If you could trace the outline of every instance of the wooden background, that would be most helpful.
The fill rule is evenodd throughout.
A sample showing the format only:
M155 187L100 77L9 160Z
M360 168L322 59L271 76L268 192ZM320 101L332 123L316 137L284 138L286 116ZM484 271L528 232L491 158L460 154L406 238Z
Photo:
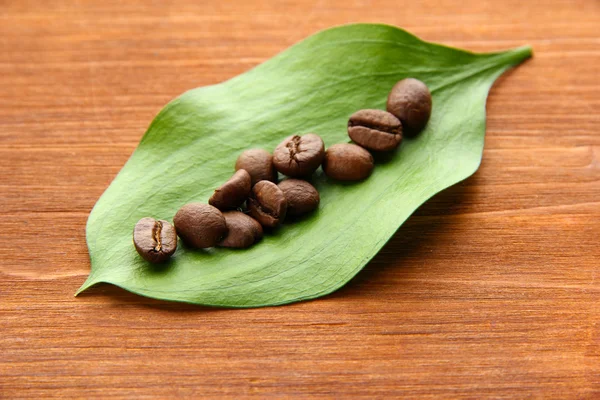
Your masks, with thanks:
M600 2L595 0L499 1L490 0L368 1L191 1L168 5L159 2L0 0L0 398L97 397L107 398L231 396L381 397L404 396L415 398L600 398L600 82ZM190 88L220 82L245 71L318 30L338 24L362 21L399 25L424 38L477 51L499 50L526 44L533 45L535 57L499 80L492 90L488 104L488 126L482 167L473 177L435 197L416 213L364 271L344 288L326 298L283 307L242 310L213 309L148 300L104 284L77 299L72 296L90 270L85 240L85 223L91 208L133 151L153 116L172 98Z

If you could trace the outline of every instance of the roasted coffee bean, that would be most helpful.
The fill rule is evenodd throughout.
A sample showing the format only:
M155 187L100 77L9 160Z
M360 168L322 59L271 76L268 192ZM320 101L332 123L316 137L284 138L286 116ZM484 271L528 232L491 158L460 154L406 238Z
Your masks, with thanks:
M432 105L432 98L428 88L423 82L413 78L406 78L395 84L390 93L387 100L387 111L395 115L402 123L405 135L413 135L419 132L424 128L428 121L431 113Z
M402 123L392 114L383 110L365 109L356 112L350 116L348 124L348 133L350 138L359 145L367 149L377 151L389 151L398 147L402 139Z
M248 200L248 208L251 216L257 220L262 226L272 228L276 226L285 219L287 208L287 201L285 196L281 189L275 184L269 181L264 180L258 182L252 189L250 197Z
M166 261L175 252L177 245L177 235L174 227L168 222L164 220L156 220L153 218L147 217L139 220L135 226L133 234L133 241L136 249L140 256L146 260L153 263L158 263Z
M227 236L217 245L221 247L238 248L245 248L249 247L262 238L263 234L263 229L260 223L244 213L237 211L231 211L223 213L227 225L228 231Z
M189 203L180 208L177 212L174 218L174 223L177 233L187 246L195 248L206 248L215 246L227 233L227 227L225 219L220 211L216 208L210 205L201 203Z
M323 164L323 169L326 175L337 180L350 181L355 181L367 178L370 174L374 166L374 160L371 154L366 150L358 145L346 143L331 145L326 152Z
M209 200L209 204L221 210L225 210L234 209L242 205L242 204L249 196L251 188L251 178L249 173L243 169L239 169L228 181L216 190Z
M324 144L322 139L316 134L309 133L302 136L296 135L289 136L280 143L273 152L273 163L276 169L283 174L293 177L306 177L310 175L321 165L324 155Z
M236 162L235 167L235 171L242 169L246 170L251 175L251 184L253 185L262 180L266 180L274 182L277 182L277 172L273 165L273 156L268 151L261 149L250 149L241 153Z
M278 186L281 189L285 196L287 201L287 216L299 216L313 211L319 207L320 197L316 188L307 181L290 178L279 183Z

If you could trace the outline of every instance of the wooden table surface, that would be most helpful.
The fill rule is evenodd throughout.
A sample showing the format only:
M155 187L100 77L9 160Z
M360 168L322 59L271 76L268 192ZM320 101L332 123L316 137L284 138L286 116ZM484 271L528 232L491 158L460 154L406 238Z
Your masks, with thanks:
M600 16L600 2L595 0L501 1L488 0L370 1L189 1L180 3L120 1L38 1L0 0L0 398L26 397L103 398L254 396L464 398L600 398ZM91 208L136 147L151 119L170 99L191 88L220 82L243 72L316 31L341 23L385 22L403 27L425 39L478 51L499 50L531 43L535 57L497 81L489 96L486 146L481 169L467 181L436 196L411 217L367 268L340 291L321 299L282 307L240 310L213 309L149 300L105 284L76 299L73 295L91 269L85 242L85 223Z

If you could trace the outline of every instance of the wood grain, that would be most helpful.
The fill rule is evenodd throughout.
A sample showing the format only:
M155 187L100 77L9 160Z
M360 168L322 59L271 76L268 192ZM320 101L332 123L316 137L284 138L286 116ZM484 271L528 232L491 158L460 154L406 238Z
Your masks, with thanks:
M531 398L600 399L600 140L600 84L600 2L593 0L504 1L482 0L269 1L227 2L218 1L150 2L105 0L61 1L0 1L0 155L0 396L4 398L288 397ZM105 284L76 299L72 296L90 269L85 240L85 220L95 202L131 154L154 115L171 99L189 88L216 83L243 72L322 28L359 21L399 25L426 39L479 51L498 50L531 43L536 56L498 81L489 96L486 146L482 167L475 176L433 198L414 215L377 256L349 285L324 299L282 307L244 310L211 309L148 300Z

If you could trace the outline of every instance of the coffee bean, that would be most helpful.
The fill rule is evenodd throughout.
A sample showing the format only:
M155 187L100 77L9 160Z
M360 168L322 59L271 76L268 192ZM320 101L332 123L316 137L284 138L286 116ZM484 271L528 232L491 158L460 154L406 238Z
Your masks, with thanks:
M209 204L221 210L225 210L234 209L242 205L249 195L251 188L251 178L249 173L245 169L240 169L224 184L216 190L209 200Z
M328 177L344 181L355 181L367 178L370 174L374 166L374 161L372 155L366 150L358 145L346 143L331 145L326 152L323 164L323 170Z
M398 147L402 139L402 123L392 114L383 110L365 109L356 112L350 116L348 124L348 133L351 139L359 145L370 150L379 151L389 151Z
M387 111L395 115L402 123L404 129L404 133L408 135L414 135L423 129L427 123L431 114L432 104L432 98L428 88L423 82L413 78L407 78L396 83L389 94L387 101Z
M295 217L314 211L318 207L320 200L319 194L316 188L307 181L290 178L279 183L278 186L281 189L285 196L287 201L287 216Z
M263 230L261 224L249 216L239 211L231 211L223 213L228 229L228 235L217 245L221 247L238 248L245 248L249 247L262 238L263 234Z
M309 133L302 136L296 135L289 136L280 143L276 148L273 155L273 163L276 169L283 174L293 177L306 177L312 174L321 164L324 156L324 144L322 139L316 134Z
M274 182L277 182L277 172L273 165L273 156L268 151L261 149L250 149L241 153L236 162L235 166L235 170L245 169L250 174L252 186L261 180L266 180Z
M187 246L195 248L206 248L215 246L227 233L227 228L225 219L220 211L216 208L210 205L201 203L189 203L180 208L177 212L174 218L174 223L177 233Z
M257 220L263 226L272 228L278 225L285 218L287 209L287 201L285 195L277 185L269 181L264 180L258 182L252 189L250 197L248 200L248 208L251 216Z
M174 227L168 222L164 220L156 220L153 218L147 217L139 220L135 226L133 234L133 241L136 249L140 256L146 260L153 263L158 263L166 261L175 252L177 245L177 235Z

